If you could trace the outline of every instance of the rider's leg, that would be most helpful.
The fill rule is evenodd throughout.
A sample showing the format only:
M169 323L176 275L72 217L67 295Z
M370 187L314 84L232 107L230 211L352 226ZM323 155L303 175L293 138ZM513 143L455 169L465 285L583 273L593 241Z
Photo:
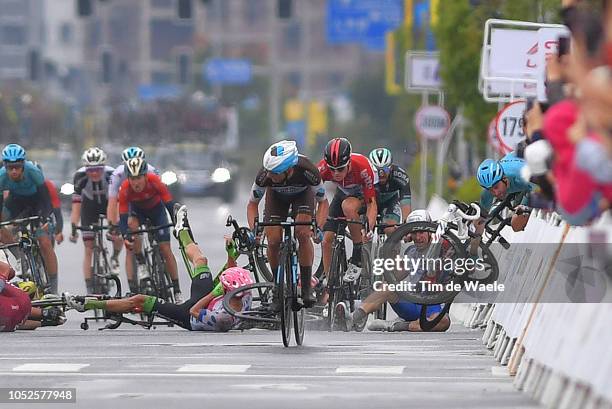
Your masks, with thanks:
M89 237L83 237L84 251L83 270L86 287L88 294L92 294L96 291L93 287L92 270L93 244L93 238Z
M276 276L279 264L279 259L280 245L282 238L282 227L265 227L265 234L267 238L268 247L267 250L267 255L271 270L274 275Z
M306 307L310 307L314 305L315 301L312 296L312 288L311 284L312 274L312 267L314 255L314 247L311 239L312 233L310 226L297 226L295 229L295 235L299 243L298 252L298 256L300 268L301 291L304 304ZM303 222L310 222L312 218L310 214L298 214L296 217L296 221Z
M353 250L350 262L356 266L361 266L361 251L363 239L361 232L362 228L359 224L350 223L348 226L353 244ZM361 200L355 197L347 197L342 203L342 210L344 214L348 219L357 220L360 218L359 211L362 206Z
M138 236L139 235L135 235L134 238L133 249L133 253L137 260L138 264L144 264L144 257L142 254L142 242ZM138 218L134 217L130 217L128 220L128 226L129 230L133 231L138 230L140 226L140 222Z
M50 237L46 234L43 234L38 237L38 241L40 248L41 254L43 258L45 264L45 268L48 275L49 283L49 291L54 294L56 294L58 290L58 266L56 254L55 254Z

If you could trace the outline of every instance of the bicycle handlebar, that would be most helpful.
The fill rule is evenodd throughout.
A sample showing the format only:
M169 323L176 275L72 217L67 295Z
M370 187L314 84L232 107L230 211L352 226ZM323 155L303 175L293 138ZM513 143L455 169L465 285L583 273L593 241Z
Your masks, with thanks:
M150 228L140 229L133 231L129 231L128 234L132 234L149 233L155 232L162 229L170 227L172 227L175 225L170 223L170 224L161 225L159 226L155 226Z
M18 224L22 225L32 223L30 222L41 221L45 219L41 216L32 216L24 218L8 220L0 223L0 226L4 226Z
M313 226L313 228L316 222L313 220L309 222L291 221L290 223L289 221L269 222L256 222L256 226L261 227L276 227L283 226L281 227L296 226Z
M106 226L93 225L89 226L76 226L74 227L78 230L85 231L97 231L106 230L110 228L110 226Z

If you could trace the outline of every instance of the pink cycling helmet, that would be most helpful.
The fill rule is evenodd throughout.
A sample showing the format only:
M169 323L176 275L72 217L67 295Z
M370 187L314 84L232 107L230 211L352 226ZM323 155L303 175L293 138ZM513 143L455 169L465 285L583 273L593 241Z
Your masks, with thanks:
M222 284L226 293L235 289L241 287L251 284L254 282L251 277L249 271L243 268L239 267L231 267L222 272L220 276L220 281ZM241 296L241 294L237 296Z

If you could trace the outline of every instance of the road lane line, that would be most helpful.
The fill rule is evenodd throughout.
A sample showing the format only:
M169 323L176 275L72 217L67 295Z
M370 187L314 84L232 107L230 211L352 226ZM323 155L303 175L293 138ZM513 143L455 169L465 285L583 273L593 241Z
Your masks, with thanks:
M247 371L252 365L244 365L222 364L188 364L182 366L177 369L177 372L202 373L243 373Z
M334 371L338 374L343 374L347 373L354 374L380 374L401 375L405 367L403 366L371 366L367 367L347 366L339 367Z
M23 364L13 368L13 372L41 372L45 373L54 372L78 372L82 369L89 366L90 364L59 363L58 363L30 363L26 364Z

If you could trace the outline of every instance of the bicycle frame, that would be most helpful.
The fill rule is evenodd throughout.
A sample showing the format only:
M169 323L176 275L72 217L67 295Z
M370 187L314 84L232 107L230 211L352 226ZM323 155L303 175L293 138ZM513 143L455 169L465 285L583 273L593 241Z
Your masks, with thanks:
M45 294L48 289L48 278L36 236L34 224L43 220L40 216L33 216L24 218L11 220L0 223L0 227L12 225L16 226L18 242L0 246L0 249L5 249L17 247L20 249L25 257L29 272L37 287ZM38 257L40 265L36 262ZM22 263L22 275L24 266Z

